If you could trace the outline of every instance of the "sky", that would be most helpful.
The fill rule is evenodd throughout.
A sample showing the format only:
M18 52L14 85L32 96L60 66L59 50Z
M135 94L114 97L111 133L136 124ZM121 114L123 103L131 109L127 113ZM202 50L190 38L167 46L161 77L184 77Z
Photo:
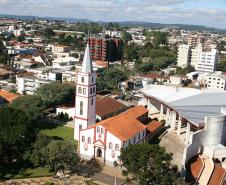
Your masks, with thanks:
M111 22L122 21L141 21L157 23L170 23L189 24L202 25L226 29L226 0L0 0L0 14L27 15L42 16L65 17L83 19L88 19L96 21L107 21Z

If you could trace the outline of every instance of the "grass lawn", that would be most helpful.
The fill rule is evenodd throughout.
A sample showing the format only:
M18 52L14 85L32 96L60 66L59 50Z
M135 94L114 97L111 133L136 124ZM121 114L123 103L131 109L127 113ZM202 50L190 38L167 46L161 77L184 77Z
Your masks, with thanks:
M58 125L54 128L50 128L44 129L40 131L41 133L46 135L49 136L54 136L59 137L63 139L68 141L69 139L69 141L74 140L73 137L73 128L70 128L62 125ZM46 123L49 124L51 123Z
M53 174L53 172L50 172L48 169L48 168L39 167L35 168L26 167L22 165L18 164L11 164L13 165L4 166L0 166L0 179L14 179L27 178L47 176L52 176Z

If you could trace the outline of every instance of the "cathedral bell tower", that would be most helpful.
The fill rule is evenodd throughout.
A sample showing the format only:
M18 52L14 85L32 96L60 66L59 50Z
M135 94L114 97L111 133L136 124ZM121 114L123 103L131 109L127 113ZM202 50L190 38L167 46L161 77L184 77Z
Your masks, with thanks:
M77 76L76 96L75 101L75 120L74 135L74 139L78 141L79 137L80 130L86 129L88 127L96 123L96 74L93 70L92 63L90 56L89 45L87 44L83 61L81 69L78 73Z

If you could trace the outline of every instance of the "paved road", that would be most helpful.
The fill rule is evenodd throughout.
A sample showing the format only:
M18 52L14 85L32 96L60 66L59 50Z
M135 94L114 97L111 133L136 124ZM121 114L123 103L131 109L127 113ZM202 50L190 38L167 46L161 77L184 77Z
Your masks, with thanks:
M93 180L101 182L107 185L115 185L115 177L113 176L108 175L103 173L99 173L97 174L92 178ZM121 184L128 185L137 185L139 184L133 183L125 183L125 180L118 178L117 179L117 185L123 185Z

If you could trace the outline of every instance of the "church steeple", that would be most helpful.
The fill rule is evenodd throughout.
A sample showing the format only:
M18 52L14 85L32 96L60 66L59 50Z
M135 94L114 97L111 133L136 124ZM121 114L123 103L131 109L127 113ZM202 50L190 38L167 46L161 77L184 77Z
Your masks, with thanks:
M92 63L90 56L89 45L87 44L83 61L82 67L80 71L78 71L77 78L76 90L75 107L75 122L74 135L74 139L79 140L79 136L80 130L86 129L89 126L95 124L96 120L96 74L93 70Z
M92 62L90 56L89 44L87 42L87 44L83 60L81 71L83 73L92 73L93 71Z

